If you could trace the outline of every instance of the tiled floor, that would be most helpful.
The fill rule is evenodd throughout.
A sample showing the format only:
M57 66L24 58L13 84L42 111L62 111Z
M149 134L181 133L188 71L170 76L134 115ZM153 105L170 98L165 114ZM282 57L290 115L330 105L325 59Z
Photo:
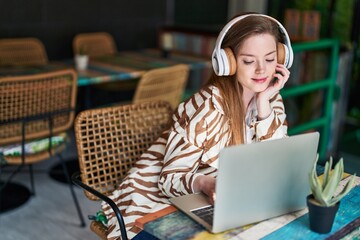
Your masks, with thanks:
M100 209L100 203L91 201L86 198L82 190L75 186L75 192L82 210L86 225L85 227L80 227L80 222L68 185L54 180L49 175L49 170L58 163L58 159L51 159L34 165L34 169L35 187L36 195L31 197L25 204L13 210L0 214L0 240L30 240L28 239L46 240L50 239L57 240L72 240L81 239L92 240L99 239L89 229L89 221L86 216L94 214ZM13 182L19 183L30 189L28 168L25 168L14 177ZM75 144L70 143L64 152L65 159L76 159ZM14 168L6 167L6 172L3 172L2 179Z

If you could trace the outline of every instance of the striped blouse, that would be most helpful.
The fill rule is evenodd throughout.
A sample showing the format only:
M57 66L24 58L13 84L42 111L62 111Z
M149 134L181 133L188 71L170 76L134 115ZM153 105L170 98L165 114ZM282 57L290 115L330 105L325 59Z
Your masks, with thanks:
M134 235L131 230L136 219L148 213L156 211L169 206L168 198L181 195L193 193L193 183L195 178L200 175L208 175L216 177L218 165L218 158L220 150L229 145L230 139L229 125L224 121L226 117L219 102L221 98L219 89L211 85L201 90L186 101L180 104L173 115L173 125L162 134L154 143L140 158L124 180L110 198L117 204L123 215L130 238ZM251 102L247 110L246 119L245 144L272 139L281 138L287 136L287 129L286 116L283 101L279 93L270 100L272 111L268 118L258 121L255 101ZM102 203L103 210L107 216L109 230L108 239L116 239L120 235L118 223L115 216L111 209L106 203Z

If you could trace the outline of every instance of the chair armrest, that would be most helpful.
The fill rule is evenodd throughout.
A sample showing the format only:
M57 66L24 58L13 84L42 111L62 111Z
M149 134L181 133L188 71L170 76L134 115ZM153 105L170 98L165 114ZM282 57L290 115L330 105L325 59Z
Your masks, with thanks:
M73 183L96 196L110 205L110 206L114 212L117 219L119 223L121 234L122 239L126 240L128 239L124 221L121 213L119 209L115 203L108 197L94 189L87 185L82 182L79 177L80 176L80 172L75 172L72 176L71 178Z

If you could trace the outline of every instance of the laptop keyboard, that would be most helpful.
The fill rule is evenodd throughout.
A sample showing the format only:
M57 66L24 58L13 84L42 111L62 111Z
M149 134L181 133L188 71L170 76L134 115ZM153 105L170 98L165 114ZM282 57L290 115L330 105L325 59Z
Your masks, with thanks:
M192 213L199 217L206 222L212 226L213 224L213 218L214 208L211 204L210 206L204 207L199 209L191 210Z

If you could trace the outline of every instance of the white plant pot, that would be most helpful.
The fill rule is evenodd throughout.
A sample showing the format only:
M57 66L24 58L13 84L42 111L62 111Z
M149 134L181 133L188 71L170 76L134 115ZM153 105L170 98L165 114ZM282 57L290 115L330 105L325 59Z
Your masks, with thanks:
M88 55L76 55L75 58L75 65L76 69L80 71L82 70L86 70L88 66L88 63L89 59Z

